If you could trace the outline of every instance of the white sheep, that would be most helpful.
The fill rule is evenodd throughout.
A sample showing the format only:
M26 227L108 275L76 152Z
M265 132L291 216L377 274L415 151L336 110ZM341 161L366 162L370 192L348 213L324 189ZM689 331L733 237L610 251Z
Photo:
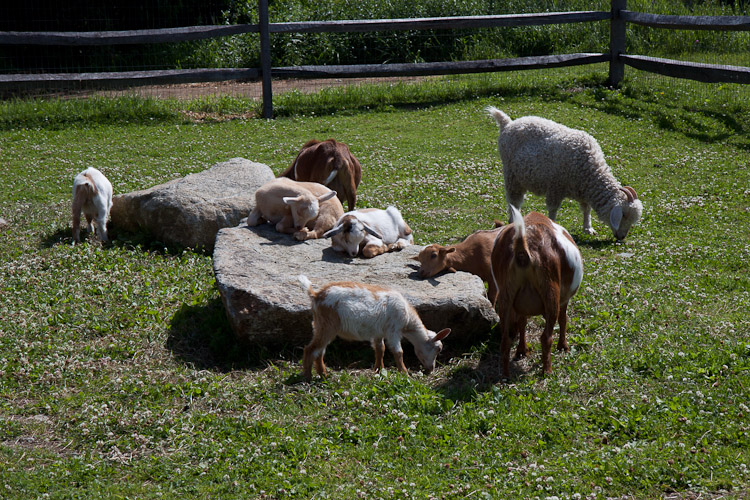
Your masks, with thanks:
M528 116L512 120L504 113L492 106L485 108L501 128L497 147L502 161L507 203L520 210L526 191L546 196L546 205L550 218L554 221L564 198L572 198L579 203L583 212L583 230L589 234L596 234L591 224L591 209L593 208L600 220L609 225L618 241L625 239L630 228L640 219L643 207L634 189L628 186L623 187L613 176L597 141L584 131L573 129L540 117Z

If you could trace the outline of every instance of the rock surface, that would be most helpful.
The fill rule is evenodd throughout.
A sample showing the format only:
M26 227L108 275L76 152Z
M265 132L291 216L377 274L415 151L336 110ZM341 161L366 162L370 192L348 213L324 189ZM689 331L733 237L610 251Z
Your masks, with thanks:
M165 243L212 251L217 233L221 228L236 226L255 206L254 194L258 187L274 178L274 174L268 166L241 158L234 159L214 165L210 169L143 190L115 196L110 214L112 225L130 232L147 231L154 237Z
M308 295L298 284L297 275L304 274L311 280L315 289L328 282L350 280L398 289L417 310L426 327L434 331L447 327L452 328L451 340L467 341L484 336L498 319L486 295L484 285L477 276L461 272L424 279L417 277L418 263L410 259L417 255L421 247L411 246L399 252L391 252L371 259L349 258L333 250L328 239L296 241L290 235L278 234L270 224L250 228L243 224L237 227L223 229L218 232L213 256L214 270L220 293L231 324L238 340L253 344L276 345L305 345L312 336L310 301Z

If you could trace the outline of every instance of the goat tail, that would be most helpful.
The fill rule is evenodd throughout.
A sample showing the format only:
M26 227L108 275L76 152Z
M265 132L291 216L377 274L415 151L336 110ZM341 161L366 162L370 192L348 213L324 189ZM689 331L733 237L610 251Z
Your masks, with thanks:
M509 204L509 208L515 231L513 239L513 247L514 261L518 267L525 268L530 264L531 260L526 238L526 229L524 220L518 209Z
M304 275L299 275L297 279L304 291L305 290L308 294L308 295L312 296L314 292L313 293L312 285L311 281Z
M502 111L498 109L493 106L489 106L485 108L487 113L494 119L499 127L501 132L504 128L506 126L512 121L509 116Z

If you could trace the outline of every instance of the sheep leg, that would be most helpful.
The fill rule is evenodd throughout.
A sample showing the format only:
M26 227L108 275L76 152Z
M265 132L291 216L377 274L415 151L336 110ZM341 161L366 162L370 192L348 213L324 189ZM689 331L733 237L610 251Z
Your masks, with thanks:
M567 308L568 304L566 303L560 306L560 311L558 316L559 330L560 328L559 338L557 346L557 351L562 351L569 352L570 350L569 345L567 341L566 334L567 322L568 318L567 313Z
M525 192L510 192L506 189L506 200L509 205L511 205L520 211L522 205L524 200ZM509 223L513 223L512 217L512 213L509 212Z
M547 209L548 211L549 217L552 221L556 221L557 213L562 203L562 199L554 195L548 193L545 200Z
M374 370L377 372L384 368L384 363L385 345L383 339L373 339L371 343L373 348L375 352L375 359Z
M596 233L592 226L591 221L591 207L587 203L579 202L580 206L583 213L583 226L584 232L590 235L595 235Z

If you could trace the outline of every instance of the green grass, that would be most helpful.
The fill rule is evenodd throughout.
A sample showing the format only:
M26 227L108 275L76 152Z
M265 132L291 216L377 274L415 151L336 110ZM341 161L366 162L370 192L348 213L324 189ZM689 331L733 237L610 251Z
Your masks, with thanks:
M576 69L434 80L420 85L373 86L277 98L278 120L228 119L258 104L237 99L191 102L124 99L11 101L0 104L0 215L11 223L0 236L0 498L563 498L749 498L750 450L750 116L746 88L669 81L632 71L619 91L601 86L605 76ZM210 256L166 245L136 234L119 234L110 247L90 241L72 248L69 210L72 176L91 164L104 171L119 193L149 187L238 155L268 164L276 173L287 166L306 139L334 137L347 143L363 164L362 205L381 207L395 202L413 228L418 244L451 242L506 217L495 124L482 111L491 103L515 117L535 113L588 131L598 138L616 177L637 189L646 209L624 245L615 243L604 225L595 221L599 236L584 235L577 205L566 201L558 218L577 240L585 261L584 282L569 311L571 353L553 355L553 375L540 376L539 320L531 326L531 358L513 365L511 382L500 382L497 338L473 347L448 342L436 373L421 376L411 356L412 375L370 373L371 351L334 342L328 356L330 380L299 383L301 345L281 351L243 348L234 342L215 285ZM199 109L217 114L214 121L193 123L184 112ZM530 196L524 210L543 210L543 199Z

